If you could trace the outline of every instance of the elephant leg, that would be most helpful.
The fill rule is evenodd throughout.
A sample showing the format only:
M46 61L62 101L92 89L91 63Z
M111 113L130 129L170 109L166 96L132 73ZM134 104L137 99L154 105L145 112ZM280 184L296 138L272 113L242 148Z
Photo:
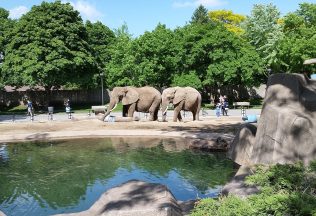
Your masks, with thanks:
M136 103L134 103L130 105L128 111L128 117L133 117L133 115L135 111L136 107Z
M149 111L150 117L149 116L149 121L154 121L155 119L155 110L152 110L150 107Z
M178 115L178 119L181 123L183 120L182 119L181 112L180 111Z
M158 116L159 106L161 102L161 99L155 99L151 105L149 109L150 117L149 121L150 119L150 121L154 121L158 119Z
M199 121L199 116L201 108L201 102L199 98L198 97L197 103L197 107L195 111L195 116L194 114L195 118L192 119L195 120Z
M197 117L196 114L196 110L192 110L193 120L193 121L197 120L196 117Z
M177 122L177 119L179 119L179 121L182 121L181 112L179 111L181 111L183 107L184 101L181 101L176 107L175 105L174 112L173 121L176 122Z
M154 112L154 119L152 120L157 121L158 119L158 115L159 109L156 109Z
M123 105L122 115L123 117L127 117L128 115L128 113L129 105Z

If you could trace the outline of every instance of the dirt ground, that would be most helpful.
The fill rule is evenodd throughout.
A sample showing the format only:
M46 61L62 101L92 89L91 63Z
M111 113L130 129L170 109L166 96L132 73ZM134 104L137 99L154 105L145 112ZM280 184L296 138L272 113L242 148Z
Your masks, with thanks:
M124 136L126 132L133 135L133 131L137 131L137 135L145 136L154 131L162 133L170 133L171 132L197 134L204 134L221 133L234 135L237 131L241 123L240 117L223 117L221 118L203 118L199 121L170 122L150 122L146 121L120 122L103 122L95 118L88 118L74 119L66 121L27 122L17 123L4 123L0 124L0 142L12 141L16 140L20 140L24 137L22 135L30 137L35 134L49 134L50 137L67 135L67 137L87 136L87 133L93 136L93 134L103 135L110 135L112 134Z

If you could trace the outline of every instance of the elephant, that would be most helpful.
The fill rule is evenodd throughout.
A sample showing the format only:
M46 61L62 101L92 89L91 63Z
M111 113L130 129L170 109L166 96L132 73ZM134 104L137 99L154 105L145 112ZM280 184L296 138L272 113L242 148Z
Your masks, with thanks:
M172 87L164 90L162 94L162 121L166 121L166 117L168 106L171 102L174 106L174 112L173 121L176 122L178 118L180 122L182 119L180 111L183 110L187 111L191 111L193 115L193 120L199 120L199 114L201 107L201 94L195 89L191 87Z
M110 102L108 108L106 112L100 119L104 121L104 120L111 112L116 107L117 103L121 101L123 105L123 117L132 117L135 111L147 113L150 113L150 117L149 120L152 121L158 120L158 112L160 107L161 101L161 93L156 89L152 87L147 86L138 88L129 86L125 87L114 87L110 95Z

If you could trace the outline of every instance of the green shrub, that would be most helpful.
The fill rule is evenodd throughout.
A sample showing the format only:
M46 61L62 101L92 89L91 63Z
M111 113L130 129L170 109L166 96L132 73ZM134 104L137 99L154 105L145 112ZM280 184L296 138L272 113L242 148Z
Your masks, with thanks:
M282 165L278 164L270 167L262 166L257 166L256 169L255 174L248 177L247 176L246 183L252 185L256 185L260 187L261 192L258 194L250 196L246 199L242 199L234 196L221 197L218 199L206 199L198 202L191 215L195 216L216 215L232 216L255 215L273 215L277 216L290 215L311 215L316 216L316 161L314 161L307 168L301 163Z
M227 197L223 197L218 200L213 199L209 198L199 201L194 209L191 214L191 216L211 216L215 215L228 216L232 216L236 215L241 216L246 216L250 215L255 212L254 211L253 209L246 200L239 199L238 197L233 196L229 196Z

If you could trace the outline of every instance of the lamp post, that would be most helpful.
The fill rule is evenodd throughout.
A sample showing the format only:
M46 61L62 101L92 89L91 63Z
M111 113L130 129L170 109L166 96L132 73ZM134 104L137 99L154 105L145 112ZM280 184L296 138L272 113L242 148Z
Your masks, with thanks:
M104 96L103 83L103 75L105 74L101 73L100 72L101 84L101 91L102 105L104 105Z

